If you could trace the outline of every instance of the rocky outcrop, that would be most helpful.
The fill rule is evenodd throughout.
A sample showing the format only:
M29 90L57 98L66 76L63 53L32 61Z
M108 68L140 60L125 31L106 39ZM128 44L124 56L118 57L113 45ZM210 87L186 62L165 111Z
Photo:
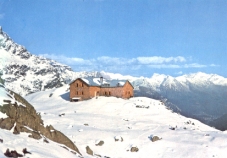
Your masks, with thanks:
M47 138L58 143L62 144L81 155L78 149L74 143L67 137L64 134L57 130L52 126L48 126L44 127L43 121L39 113L37 113L33 106L29 103L23 98L19 95L13 92L14 91L9 91L9 97L11 97L11 100L3 100L5 104L4 103L1 107L0 105L0 112L5 113L8 117L3 119L2 117L0 120L0 128L9 130L13 130L14 135L15 134L20 134L20 132L24 132L29 133L29 137L36 139L41 139L41 138L45 139Z

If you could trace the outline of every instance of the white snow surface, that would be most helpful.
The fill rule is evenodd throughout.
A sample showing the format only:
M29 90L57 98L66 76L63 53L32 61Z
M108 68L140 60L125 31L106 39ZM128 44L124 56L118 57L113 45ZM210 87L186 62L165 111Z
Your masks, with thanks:
M101 97L79 102L69 102L69 97L68 86L43 92L39 92L26 96L26 99L34 106L37 111L41 113L42 118L46 124L50 124L70 138L76 145L84 157L93 157L86 153L86 146L90 147L94 153L103 157L108 156L112 158L145 158L149 157L162 158L170 158L175 157L179 158L186 157L198 157L202 158L217 157L226 157L225 151L227 150L227 132L219 131L196 120L182 116L167 109L163 103L159 101L143 97L136 97L128 100L112 97ZM55 157L66 157L67 151L59 147L55 146L51 147L47 145L44 147L42 143L28 138L24 138L26 143L28 143L27 148L38 154L46 155L51 154ZM10 142L11 148L19 148L23 146L18 139L23 136L13 136L14 143ZM149 139L154 135L163 139L153 142ZM139 152L130 152L132 146L138 147ZM122 137L124 141L115 141L115 137ZM105 143L101 146L95 146L101 140ZM4 147L3 152L7 146L3 142ZM66 152L61 154L60 150ZM137 105L143 108L136 108ZM8 134L3 135L8 138ZM50 97L48 96L54 94Z

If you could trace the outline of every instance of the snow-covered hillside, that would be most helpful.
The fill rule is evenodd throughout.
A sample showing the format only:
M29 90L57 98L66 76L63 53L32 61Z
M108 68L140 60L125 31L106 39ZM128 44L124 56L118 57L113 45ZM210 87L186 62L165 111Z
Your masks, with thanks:
M13 157L12 155L10 156L12 150L13 152L15 149L18 154L24 155L23 150L26 148L29 153L28 153L23 157L41 158L45 157L46 158L60 157L58 158L67 157L75 157L75 154L63 148L64 145L54 142L49 139L48 138L48 143L43 141L43 139L38 140L31 138L28 137L30 133L27 133L13 134L14 129L16 125L16 123L15 123L13 128L9 131L10 130L2 129L0 128L0 158L7 157L3 155L6 153L7 149L9 149L8 157ZM4 102L4 100L11 101L11 103L13 103L17 102L18 105L22 104L18 102L13 98L12 97L12 96L5 88L0 82L0 124L1 122L8 117L4 112L4 115L1 111L1 110L5 108L6 102Z
M26 99L33 104L36 109L41 115L46 124L52 124L72 140L77 146L84 157L93 157L88 154L86 148L92 149L94 157L110 157L127 158L165 157L198 157L202 158L213 157L225 157L225 152L227 149L227 133L219 131L196 120L182 116L167 109L165 105L160 101L143 97L136 97L129 100L124 100L119 98L109 97L102 97L80 102L69 102L69 94L67 85L63 87L43 92L39 92L26 96Z

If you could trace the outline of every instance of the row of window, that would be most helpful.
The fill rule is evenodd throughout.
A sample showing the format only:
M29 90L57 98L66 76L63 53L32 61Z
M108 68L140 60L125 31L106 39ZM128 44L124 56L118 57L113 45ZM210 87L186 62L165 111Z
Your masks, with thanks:
M83 90L82 92L78 91L76 91L76 95L84 95Z
M102 94L106 96L111 96L111 92L110 91L108 92L106 91ZM82 91L76 91L76 95L84 95L84 92ZM125 94L126 95L130 95L130 91L126 91ZM98 90L97 95L99 95L99 91Z
M84 86L83 82L82 84L76 83L76 87L84 87Z

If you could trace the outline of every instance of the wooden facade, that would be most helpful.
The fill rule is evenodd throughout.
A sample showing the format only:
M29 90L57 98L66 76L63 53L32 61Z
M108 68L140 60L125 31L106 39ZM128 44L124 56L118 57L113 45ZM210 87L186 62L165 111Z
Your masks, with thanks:
M77 79L70 83L70 101L78 101L85 100L100 96L112 96L121 98L126 99L132 98L134 94L133 91L133 87L130 82L126 80L120 84L115 81L115 87L112 83L112 85L108 84L102 84L98 85L87 83L85 79L77 78Z

